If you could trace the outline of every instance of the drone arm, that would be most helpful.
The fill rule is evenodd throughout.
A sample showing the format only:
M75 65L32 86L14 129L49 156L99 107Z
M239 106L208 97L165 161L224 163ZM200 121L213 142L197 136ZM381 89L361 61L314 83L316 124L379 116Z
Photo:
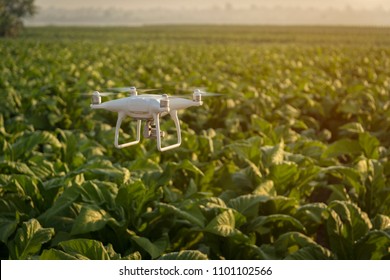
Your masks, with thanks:
M134 141L122 144L118 144L119 136L119 131L122 121L125 116L124 114L120 113L119 112L118 116L115 133L115 138L114 143L115 147L120 149L123 148L133 145L137 144L140 142L141 126L141 120L137 120L137 133L136 140Z
M154 114L154 118L156 126L157 146L158 150L162 152L165 151L179 147L181 144L181 134L180 125L177 113L177 110L172 110L171 109L170 114L175 124L177 135L178 142L175 144L170 145L165 147L161 147L161 142L160 123L160 114Z

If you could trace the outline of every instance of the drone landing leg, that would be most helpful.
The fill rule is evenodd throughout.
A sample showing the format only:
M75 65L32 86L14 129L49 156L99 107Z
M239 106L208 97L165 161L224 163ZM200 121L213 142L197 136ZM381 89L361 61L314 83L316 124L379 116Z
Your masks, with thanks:
M137 133L136 140L134 141L122 144L118 144L119 135L119 131L122 121L125 116L124 114L119 113L118 116L117 124L116 125L115 138L114 143L115 147L120 149L123 148L133 145L137 144L140 142L141 126L141 120L137 120Z
M177 110L173 110L169 112L175 124L177 135L178 142L175 144L170 145L165 147L161 147L161 142L160 123L160 114L154 114L154 118L156 126L157 146L158 150L162 152L165 151L178 147L181 145L181 134L180 125L177 113Z

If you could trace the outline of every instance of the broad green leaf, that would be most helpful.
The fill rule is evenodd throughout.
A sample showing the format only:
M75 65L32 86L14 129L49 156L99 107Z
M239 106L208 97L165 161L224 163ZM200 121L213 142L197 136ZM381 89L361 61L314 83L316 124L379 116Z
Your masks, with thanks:
M331 249L339 259L349 259L354 258L353 246L361 238L367 234L372 227L371 221L368 218L367 214L363 212L353 203L344 201L332 201L329 206L329 212L330 214L326 224L329 241Z
M156 186L154 187L147 188L142 181L136 181L129 184L123 185L119 188L118 193L115 199L116 205L122 207L127 214L133 219L137 219L146 212L146 208L150 206L154 201L158 201L162 196L162 189Z
M259 211L259 215L271 215L276 213L280 214L284 214L293 215L295 212L298 206L297 200L292 198L290 198L283 196L275 196L273 197L268 197L268 199L260 202Z
M4 161L0 161L0 172L4 174L23 174L33 176L35 176L34 172L24 163L22 162Z
M128 180L128 175L123 169L115 167L110 160L95 159L84 164L75 170L71 172L71 175L75 175L79 174L84 173L84 175L87 180L92 179L99 179L103 181L112 181L114 180L119 183L126 183L126 180Z
M317 227L323 223L326 218L328 213L326 204L322 203L309 203L311 204L306 204L299 207L298 208L296 213L295 216L306 228L309 232L313 232Z
M8 238L14 233L17 228L18 224L18 220L16 218L12 218L0 217L0 241L6 244L7 244Z
M235 215L232 209L228 209L215 217L213 220L211 220L204 230L207 232L212 233L219 236L235 238L243 241L247 241L249 240L247 236L245 236L242 232L235 228L236 224L236 220Z
M380 143L378 139L367 132L359 134L359 143L364 152L366 157L372 159L378 159L379 157L379 149Z
M60 242L58 245L64 252L79 259L102 260L108 260L110 259L108 254L102 243L96 240L84 239L74 239L66 241Z
M253 216L257 215L259 202L267 201L268 197L261 195L254 195L248 194L250 195L246 195L240 196L234 199L232 199L228 202L228 206L236 210L242 214L246 216Z
M356 204L350 202L342 201L333 201L329 206L329 208L337 212L344 224L348 229L348 234L347 238L355 241L359 239L365 235L372 227L371 221L369 219L366 213L361 211Z
M278 195L274 186L274 182L271 180L266 180L258 186L256 188L253 192L254 195L274 196Z
M330 173L333 175L343 179L349 184L353 187L358 194L362 194L365 190L365 188L362 183L361 180L361 174L355 169L349 167L343 166L331 166L322 169L323 172Z
M275 187L278 193L283 194L285 191L284 186L292 183L295 182L299 175L298 165L296 163L290 162L286 162L277 165L273 165L270 170L270 178L274 181Z
M286 256L285 260L332 260L334 259L330 251L322 247L312 246L311 247L307 246L299 249Z
M361 123L357 122L350 122L352 123L348 123L340 127L341 132L342 131L345 131L350 133L359 134L364 132L365 131Z
M331 257L331 252L327 249L323 247L318 244L313 240L307 236L299 232L288 232L283 234L276 240L275 245L276 251L281 254L288 259L327 259Z
M230 236L234 234L236 230L235 227L235 221L233 211L229 209L216 216L206 227L206 231L225 237Z
M284 156L284 142L282 142L274 146L266 146L261 148L262 152L263 159L262 160L265 167L269 167L275 165L281 164L283 162Z
M163 203L158 203L157 205L162 208L174 213L179 217L184 219L188 221L192 224L197 226L201 228L203 228L205 224L205 218L202 214L200 210L196 208L194 208L198 206L193 206L189 209L180 209L172 205Z
M181 161L177 166L178 169L182 169L193 172L194 174L198 174L202 176L204 175L203 172L190 161L188 159L184 159L186 160Z
M66 253L63 251L52 248L48 250L43 250L43 251L40 257L40 260L75 260L79 259L77 257L70 254Z
M267 216L260 216L255 218L251 221L249 226L250 230L258 232L260 234L278 233L286 231L293 231L306 232L305 227L298 220L291 216L282 214L275 214Z
M14 240L10 243L9 248L11 252L11 256L16 259L21 259L19 260L27 259L32 256L39 253L43 244L51 240L54 234L54 229L50 228L42 228L39 222L35 218L23 223L22 227L18 229Z
M121 260L142 260L142 258L141 254L137 251L137 252L132 253L125 256L121 257Z
M66 188L64 192L59 196L51 207L38 218L46 224L65 231L70 231L73 225L74 220L79 212L75 211L74 207L79 197L82 190L79 186L73 186L72 187Z
M167 247L169 242L167 236L164 236L160 238L160 239L153 242L151 242L149 238L137 236L135 235L136 236L131 236L131 239L136 243L152 257L152 259L155 259L161 256L164 251L165 251Z
M206 260L208 259L207 255L204 254L199 251L195 250L185 250L178 252L174 252L162 255L162 256L157 259L161 260Z
M356 259L362 259L366 260L370 259L373 260L386 259L388 260L390 256L390 234L384 231L375 230L368 232L369 233L359 240L357 242L354 248L354 254Z
M361 153L362 150L360 145L358 141L349 139L341 139L331 144L328 148L324 153L323 156L325 158L334 158L343 155L348 154L346 155L353 154L357 154Z
M71 232L72 235L82 234L86 233L100 230L105 227L108 221L114 220L106 211L94 205L84 205L81 209L80 213L75 220Z
M227 207L225 203L221 198L215 197L209 197L211 198L206 198L201 201L201 206L202 204L203 208L209 209L218 208L222 209L226 209Z
M254 136L244 140L236 141L233 143L227 146L226 148L231 149L234 153L234 154L238 156L245 161L254 162L258 162L260 159L261 152L260 148L262 143L262 139L258 136Z
M377 214L372 221L373 227L374 229L381 230L390 229L390 217L385 215Z
M347 242L347 231L346 227L341 219L338 214L334 211L330 209L330 214L326 224L328 238L330 246L331 251L336 255L338 259L351 259L353 254L352 250L352 246L351 241Z
M116 184L108 182L94 181L87 181L82 183L80 187L82 192L80 192L82 200L89 203L99 205L107 204L111 207L114 207L115 203L114 200L118 190Z
M42 144L49 144L56 148L60 148L61 144L57 138L52 134L46 131L36 131L29 134L24 135L15 142L12 147L15 159L19 159L23 156L25 157L39 145Z

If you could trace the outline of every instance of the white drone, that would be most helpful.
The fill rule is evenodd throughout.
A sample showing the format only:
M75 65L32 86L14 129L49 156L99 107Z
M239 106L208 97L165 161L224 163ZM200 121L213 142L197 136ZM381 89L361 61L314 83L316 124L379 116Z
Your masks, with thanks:
M192 99L183 98L174 96L170 97L166 94L144 94L138 95L136 87L131 87L127 88L120 88L112 89L121 92L128 92L130 96L101 103L101 96L105 96L112 93L100 93L96 90L92 95L92 104L89 106L93 109L103 109L118 113L118 117L116 125L114 144L116 148L123 148L140 143L141 126L142 120L146 121L143 133L143 137L157 140L157 149L162 152L176 148L181 145L181 131L177 111L181 109L185 109L189 107L202 105L202 94L212 94L204 92L200 89L195 89L192 95ZM170 114L174 122L177 134L177 143L163 147L161 139L166 134L160 128L160 117ZM127 143L119 144L119 132L122 121L126 116L132 117L137 123L136 140Z

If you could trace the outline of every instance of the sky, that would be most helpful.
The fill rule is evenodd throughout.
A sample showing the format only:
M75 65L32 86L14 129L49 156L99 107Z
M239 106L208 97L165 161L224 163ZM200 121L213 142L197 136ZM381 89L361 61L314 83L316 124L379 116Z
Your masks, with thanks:
M241 0L237 1L231 0L196 0L192 1L178 0L103 0L65 0L35 0L36 5L42 8L54 7L61 8L67 8L71 9L88 7L103 8L107 8L111 7L125 9L139 9L162 8L170 9L191 8L208 8L217 6L222 7L226 6L226 3L230 3L234 8L247 8L253 5L271 7L275 6L284 7L299 6L297 7L324 9L330 8L339 9L343 9L347 6L357 9L373 9L382 8L390 11L390 0L271 0Z

